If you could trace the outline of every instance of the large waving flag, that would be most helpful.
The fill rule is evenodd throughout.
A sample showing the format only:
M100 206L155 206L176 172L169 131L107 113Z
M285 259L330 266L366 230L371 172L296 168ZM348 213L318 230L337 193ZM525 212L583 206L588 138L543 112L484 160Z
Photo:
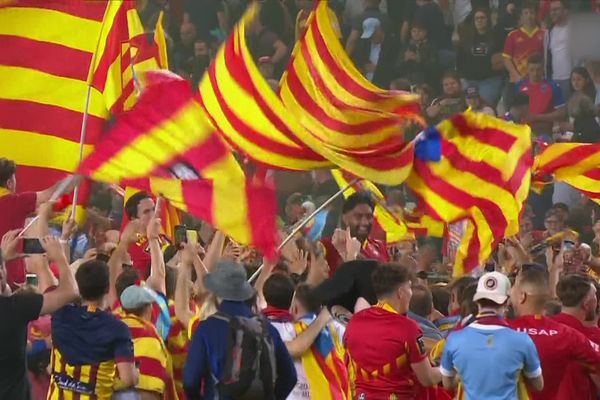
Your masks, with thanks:
M133 86L127 42L141 26L133 1L111 1L101 2L50 0L43 1L21 0L0 8L0 81L0 141L2 145L2 156L12 159L18 164L19 190L36 190L45 188L76 169L79 159L79 141L88 83L93 85L90 99L84 153L88 154L98 139L110 110L117 112L132 101Z
M600 143L591 144L577 143L558 143L549 145L536 157L534 162L533 181L532 185L535 190L540 191L547 182L546 177L551 176L556 182L564 182L572 186L597 203L600 203Z
M451 223L465 219L469 221L455 260L454 275L459 276L468 272L485 261L502 238L516 234L519 229L519 216L530 187L530 171L532 163L530 130L527 126L511 124L492 117L467 111L442 122L434 129L426 131L427 135L440 138L441 160L430 160L427 156L428 139L418 144L413 171L406 183L419 199L419 206L424 213L439 221Z
M412 144L404 145L398 137L390 138L390 131L382 132L379 148L376 135L372 137L372 145L353 148L353 139L338 143L332 138L326 143L306 125L307 113L288 109L270 87L259 71L251 55L246 42L246 26L256 14L259 4L253 3L219 52L200 85L200 95L202 104L215 126L228 143L241 153L265 165L283 169L306 170L336 165L356 175L379 183L400 184L406 176L406 166L412 162L413 151ZM354 140L362 140L363 135L356 130Z
M285 106L295 115L302 115L302 125L316 138L333 150L360 157L367 166L372 162L371 158L400 151L407 146L403 140L403 130L408 124L416 121L422 122L417 95L380 89L367 80L355 67L340 43L334 30L327 1L316 2L316 7L309 17L305 34L297 43L293 52L291 61L281 81L280 96ZM403 169L396 166L395 177L400 179L399 174L406 177L410 171L412 160L409 156L402 159L406 163Z
M253 245L269 255L274 254L275 238L275 217L276 211L274 191L255 182L247 182L241 168L225 144L220 139L191 90L188 82L168 71L146 72L143 78L147 85L133 109L122 115L90 156L81 164L79 172L96 180L129 186L163 196L175 207L208 221L239 243ZM251 202L260 206L249 207Z
M348 379L348 372L344 362L345 358L345 352L341 343L341 339L337 337L335 330L328 326L321 332L310 349L303 354L301 360L303 368L306 373L311 398L317 398L327 400L343 400L350 399L350 387ZM312 317L306 317L295 323L294 328L298 335L307 329L310 324L315 318L314 314Z

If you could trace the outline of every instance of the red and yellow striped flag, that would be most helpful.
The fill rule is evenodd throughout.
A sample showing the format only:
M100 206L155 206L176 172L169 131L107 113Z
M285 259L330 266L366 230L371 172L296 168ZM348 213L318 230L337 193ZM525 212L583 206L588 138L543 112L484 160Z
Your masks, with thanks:
M548 183L546 177L551 176L553 181L566 183L572 186L597 203L600 203L600 143L589 144L579 143L558 143L547 146L534 160L533 180L532 187L538 192L542 190L544 185Z
M88 154L98 139L110 110L118 110L121 104L129 104L129 90L133 89L129 67L129 52L121 45L128 41L139 21L133 1L94 2L51 0L42 1L21 0L0 8L0 82L0 140L3 156L12 159L18 164L19 190L38 190L49 186L76 168L79 161L79 141L88 83L93 83L83 154Z
M202 105L218 130L228 143L240 152L265 165L283 169L308 170L336 165L356 175L379 183L397 184L403 181L406 175L406 166L412 162L413 152L412 144L405 144L397 138L383 143L380 147L375 145L353 148L351 139L338 143L331 137L327 143L304 125L308 117L306 112L297 113L285 106L260 73L251 55L246 42L246 26L256 15L259 4L253 3L220 50L199 86Z
M501 238L516 234L519 229L519 216L530 187L530 171L532 163L530 130L527 126L511 124L492 117L467 111L442 122L434 130L427 131L430 136L438 136L441 147L441 161L431 161L419 151L419 143L413 171L406 182L419 200L419 206L424 213L439 221L450 223L465 219L470 221L455 259L454 276L461 276L486 261Z
M169 69L166 41L163 25L164 12L162 10L159 15L155 29L152 35L152 40L149 40L147 32L135 37L131 40L131 44L134 49L133 64L135 72L139 74L145 71L160 69Z
M401 151L406 145L403 140L403 128L413 122L423 123L417 96L411 94L381 89L372 84L357 70L340 43L333 28L327 1L318 2L307 23L307 30L295 47L291 61L281 81L280 96L285 106L295 115L302 115L302 124L316 138L333 150L360 157L368 165L372 162L369 158ZM412 159L407 157L402 160L406 163L402 168L396 164L394 174L396 179L401 180L409 174Z
M239 243L255 246L267 254L274 255L275 239L275 216L276 212L274 191L255 183L248 183L239 165L229 150L216 133L193 94L187 81L171 73L163 71L146 72L144 79L148 84L133 109L120 117L92 154L84 160L78 172L96 180L121 184L163 196L172 206L209 222ZM256 206L250 207L251 202Z

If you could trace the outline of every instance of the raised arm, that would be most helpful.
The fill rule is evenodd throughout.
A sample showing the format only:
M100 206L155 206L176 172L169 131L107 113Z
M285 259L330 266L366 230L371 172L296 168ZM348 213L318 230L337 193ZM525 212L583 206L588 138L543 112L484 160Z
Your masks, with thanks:
M285 343L287 349L291 357L295 359L301 358L304 353L309 350L321 331L325 328L331 319L331 315L326 307L323 307L317 318L302 332L296 336L293 340Z
M108 300L111 305L118 301L116 289L116 281L122 270L122 264L129 247L131 244L135 243L137 234L139 230L139 221L133 220L127 224L121 235L121 239L119 243L108 261L109 273L109 287Z
M208 246L204 260L204 264L209 272L212 271L216 264L219 260L221 256L224 247L225 237L221 231L216 231L214 236L209 246Z
M148 225L147 230L147 235L151 257L151 270L150 275L146 281L148 287L159 293L166 294L166 269L163 254L161 249L159 236L161 227L161 222L159 218L153 218Z
M46 252L48 259L57 265L59 274L59 281L56 289L44 294L44 299L40 315L51 314L65 305L75 300L79 295L76 281L73 273L69 266L61 245L59 239L51 236L47 236L40 239L41 244Z
M189 305L190 301L191 273L194 262L194 258L197 257L197 245L185 244L181 254L181 265L178 272L176 288L174 297L175 303L175 310L176 318L187 328L191 319L195 316ZM202 279L200 276L196 279Z

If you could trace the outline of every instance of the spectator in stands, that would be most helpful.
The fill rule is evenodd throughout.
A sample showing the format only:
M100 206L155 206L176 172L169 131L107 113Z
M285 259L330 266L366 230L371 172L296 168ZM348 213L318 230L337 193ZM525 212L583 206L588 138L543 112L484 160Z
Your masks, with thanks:
M518 318L509 321L509 325L514 329L529 334L536 346L540 358L544 381L544 388L540 393L530 392L530 396L535 400L558 399L568 399L572 398L585 399L593 398L589 383L573 387L564 379L570 364L579 364L590 372L598 371L600 364L600 357L588 340L584 335L574 329L543 316L546 303L550 297L550 290L547 272L535 269L529 269L520 271L511 293L510 300ZM586 378L584 373L582 378Z
M397 74L406 78L414 85L426 83L430 85L436 85L439 81L439 71L437 49L430 43L425 25L420 22L416 21L412 25L410 31L410 39L407 45L402 48L396 62L397 70Z
M407 316L418 324L422 332L425 339L430 342L428 347L426 342L426 347L431 348L435 343L443 338L441 331L430 321L430 317L434 309L433 306L433 299L432 294L428 287L424 285L412 285L412 295Z
M528 120L534 132L540 135L548 135L552 132L553 124L564 120L566 113L565 103L559 86L553 81L544 78L543 59L541 55L537 54L529 57L528 62L528 77L517 83L517 91L527 93L530 99L529 116Z
M346 43L346 51L349 56L353 57L358 45L360 39L364 39L371 38L376 27L380 27L385 35L390 29L390 23L386 12L381 11L380 8L381 0L364 0L364 11L351 20L351 30ZM374 21L374 19L380 22L377 25Z
M412 21L418 21L424 25L428 34L428 38L431 43L438 51L438 59L442 68L449 69L452 67L452 57L448 57L446 53L451 47L451 35L447 32L442 11L437 3L432 0L417 0L415 1L407 2L407 9L405 17L406 21L402 28L403 32L403 42L407 42Z
M224 40L229 29L229 22L222 0L195 0L186 2L184 20L191 23L195 26L198 36L212 43L219 43Z
M597 118L598 113L594 101L597 93L592 80L586 68L582 67L575 67L572 72L570 81L571 89L571 95L567 103L567 114L569 119L561 124L561 132L565 140L570 140L575 142L590 143L596 143L600 138L600 128Z
M432 103L427 109L427 115L432 121L436 123L457 113L462 112L468 108L463 93L460 77L456 72L451 71L445 73L442 79L443 94L432 102Z
M421 331L415 322L403 316L408 310L412 293L408 268L395 264L379 264L372 274L372 283L378 301L376 305L356 313L351 319L347 327L344 340L348 353L351 376L354 380L352 398L415 398L417 389L416 381L426 387L438 384L441 378L438 369L432 367L427 357ZM394 368L385 368L391 364Z
M546 58L546 76L558 84L562 91L563 98L568 100L570 92L570 77L574 62L570 50L572 45L570 35L569 14L569 3L565 0L552 0L550 3L550 17L552 24L551 28L546 33L544 46Z
M137 221L137 228L139 231L136 236L136 241L129 247L128 252L131 257L133 263L133 267L137 269L142 279L148 277L150 271L151 259L150 252L146 251L148 247L148 239L145 234L147 228L154 215L155 205L151 196L147 192L140 191L131 196L125 204L125 213L130 221Z
M461 31L457 57L457 70L466 81L468 86L477 86L481 97L492 108L496 106L500 97L503 81L501 73L504 69L502 61L502 44L493 30L490 15L488 9L478 9L474 11L472 25Z
M515 95L509 110L504 116L504 119L518 124L524 123L528 121L529 109L529 96L525 93L520 92Z
M496 28L499 40L504 43L509 33L519 27L520 10L519 7L523 0L499 0L498 13Z
M505 107L509 109L514 93L514 85L526 78L528 70L528 58L533 55L538 54L543 54L544 31L537 25L535 6L533 3L525 3L522 7L520 13L520 27L510 32L506 39L504 46L503 55L506 68L509 74L509 81L505 88L504 97Z
M469 86L465 91L465 96L467 104L472 111L481 113L486 114L492 116L496 116L494 109L488 105L485 100L481 97L478 86Z
M197 38L196 27L190 22L182 24L180 28L180 36L179 40L176 44L173 57L175 71L182 75L191 73L191 61L194 56L194 44Z
M451 389L455 388L457 383L457 374L459 374L466 396L470 398L488 398L496 396L500 398L517 398L517 382L522 372L531 389L538 391L542 390L544 384L538 355L534 343L527 334L516 332L509 328L502 316L506 310L508 297L510 290L510 280L498 271L485 274L480 278L474 298L479 307L479 313L475 321L462 329L452 332L448 337L444 348L440 370L442 374L444 387Z
M373 220L374 204L369 194L362 192L357 192L347 198L342 209L342 226L345 230L337 229L332 237L324 239L320 242L325 246L325 255L332 274L342 262L352 261L360 254L362 258L369 259L373 259L382 262L388 261L389 257L385 244L381 241L370 237L373 225Z
M460 320L461 304L464 292L469 285L477 281L475 278L468 276L463 276L451 282L447 288L450 293L450 300L447 310L439 310L443 312L447 312L448 316L435 320L434 323L445 336L457 325Z
M0 317L3 321L0 327L0 386L0 398L31 400L30 386L27 380L27 364L26 360L27 328L29 321L35 321L39 316L53 313L77 297L77 288L74 277L58 239L53 237L45 237L40 240L49 261L56 263L59 270L59 283L55 290L42 294L27 292L11 295L11 291L7 281L7 274L6 263L19 257L17 250L19 240L18 236L19 230L13 230L3 234L0 250Z
M227 345L226 338L230 328L224 319L211 316L200 324L193 334L189 349L188 357L184 370L184 386L186 394L189 400L215 397L217 388L213 377L220 377L224 368L223 361L226 357ZM252 309L245 303L254 297L255 291L247 281L246 272L241 264L234 262L226 261L216 264L214 271L204 276L204 287L215 295L219 303L218 309L220 313L233 317L251 318L253 314ZM295 386L297 379L293 363L277 330L270 323L268 327L275 348L276 380L274 390L267 400L286 398ZM220 398L228 399L221 394Z
M289 56L290 52L288 47L284 41L284 30L282 26L284 17L283 13L283 9L280 3L269 0L261 6L259 16L254 21L251 27L250 32L253 40L250 42L253 48L253 54L256 59L263 57L270 57L271 62L274 66L275 76L279 77L282 73Z
M298 12L295 21L295 40L297 41L301 38L305 31L308 18L313 7L313 0L297 0L295 1ZM328 12L329 10L329 16L332 22L332 27L337 37L341 39L342 35L341 30L337 16L335 12L331 9L331 5L329 4Z
M138 374L134 362L133 346L128 328L111 313L104 310L106 297L109 287L109 274L107 264L102 261L93 260L83 263L78 269L75 276L82 301L81 305L71 304L64 306L53 315L52 323L53 353L51 369L53 377L50 388L48 399L55 400L64 398L76 388L78 392L92 397L111 398L113 391L130 390L138 383ZM118 370L118 379L115 378Z
M368 80L380 87L388 87L393 76L393 67L397 54L397 50L393 43L387 38L380 20L374 17L371 17L363 20L363 28L361 36L354 49L353 58L354 63Z
M189 62L190 74L190 79L192 87L196 88L203 77L211 62L210 51L208 44L205 40L197 39L194 43L193 47L194 49L193 58Z
M0 211L0 235L4 235L11 230L23 228L26 218L35 211L39 205L48 201L51 197L58 184L39 192L33 192L17 193L17 181L16 177L17 167L14 161L0 157ZM6 278L8 283L12 289L17 289L16 282L21 284L25 282L25 269L23 259L16 259L8 260L6 267L7 276Z

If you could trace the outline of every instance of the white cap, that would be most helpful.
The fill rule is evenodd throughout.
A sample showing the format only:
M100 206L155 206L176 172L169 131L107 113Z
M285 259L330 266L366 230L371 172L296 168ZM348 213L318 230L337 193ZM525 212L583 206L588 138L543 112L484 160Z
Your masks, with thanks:
M371 18L367 18L363 21L362 28L363 32L361 36L361 39L370 39L378 28L381 26L381 22L378 18L370 17Z
M500 305L501 304L505 303L508 298L511 287L510 281L507 276L499 272L490 272L485 274L479 279L476 291L473 300L475 301L483 299L488 299Z

